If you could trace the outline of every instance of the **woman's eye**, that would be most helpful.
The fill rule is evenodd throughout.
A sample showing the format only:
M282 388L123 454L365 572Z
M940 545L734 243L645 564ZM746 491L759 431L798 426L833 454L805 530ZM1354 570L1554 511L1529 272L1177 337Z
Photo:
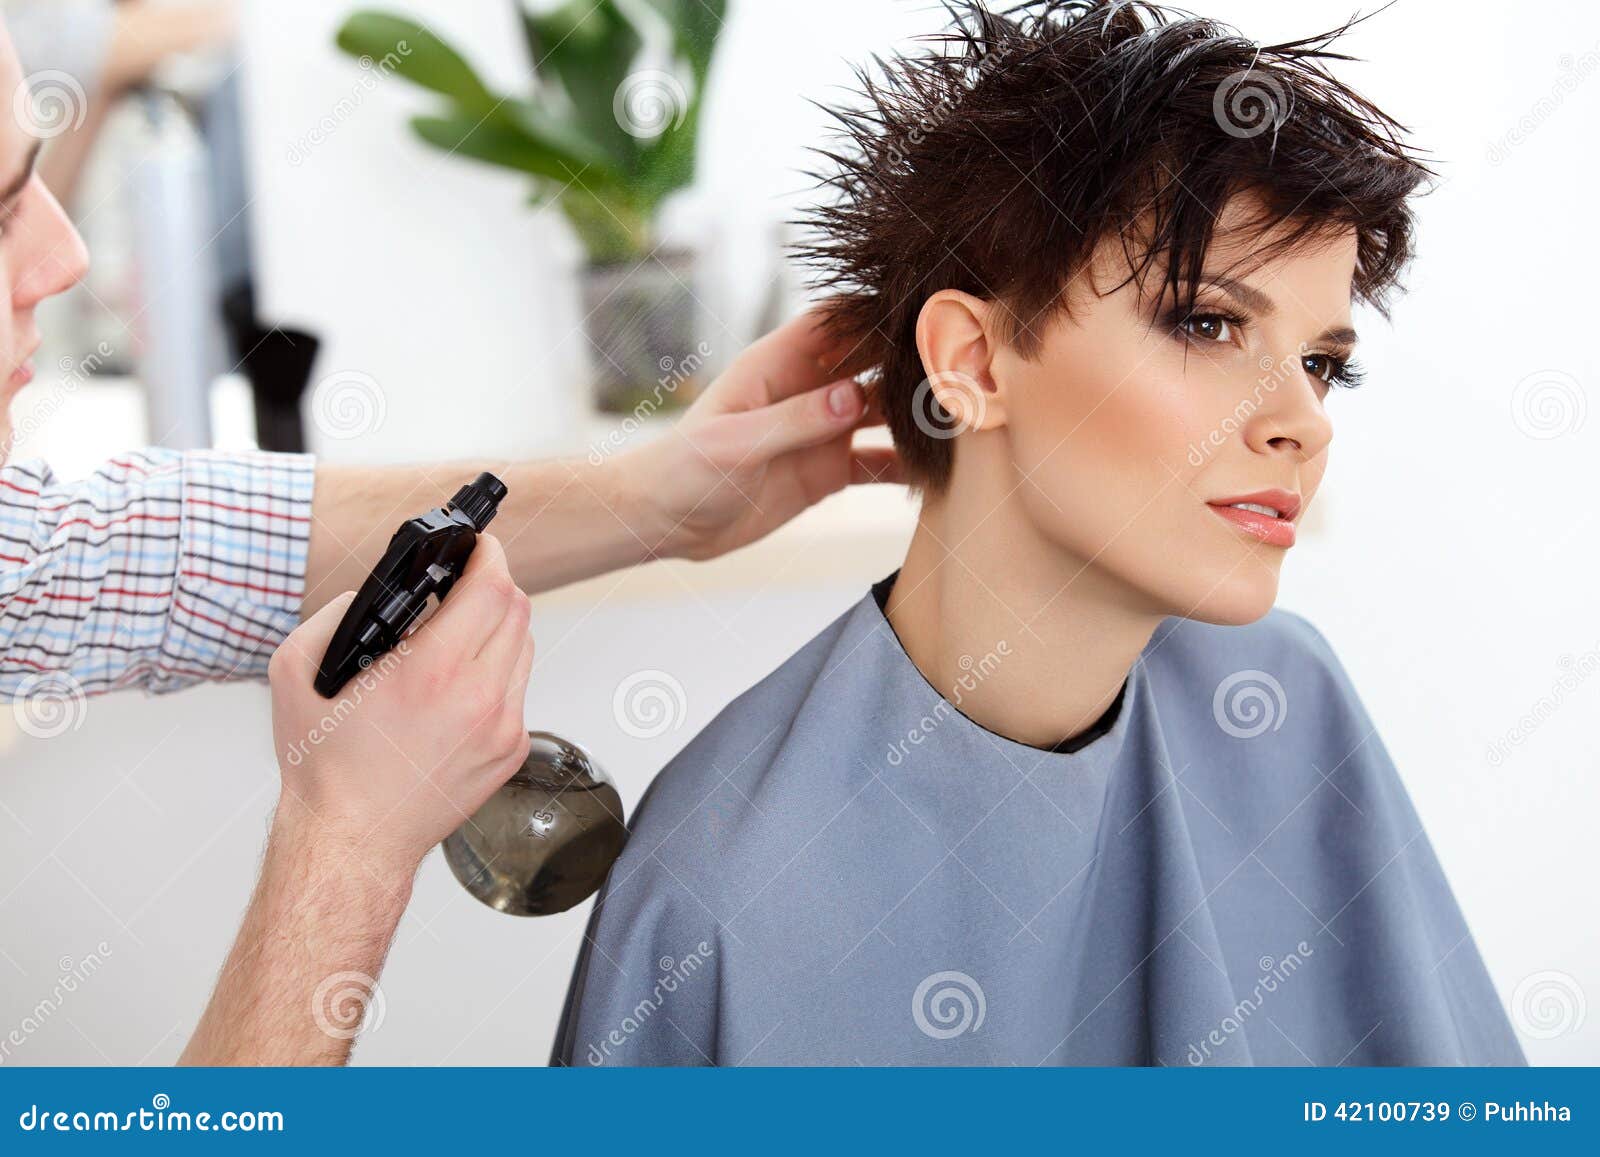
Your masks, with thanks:
M1302 357L1302 364L1305 371L1314 377L1331 385L1352 388L1359 386L1364 378L1364 372L1353 360L1325 355L1307 355Z
M1194 314L1185 320L1183 327L1186 333L1207 341L1224 342L1232 337L1232 322L1222 315L1210 314Z

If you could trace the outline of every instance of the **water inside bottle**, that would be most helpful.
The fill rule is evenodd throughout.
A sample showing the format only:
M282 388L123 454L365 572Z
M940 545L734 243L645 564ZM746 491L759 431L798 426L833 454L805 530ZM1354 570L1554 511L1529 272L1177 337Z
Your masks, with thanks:
M567 910L595 893L627 841L621 799L609 777L581 747L548 732L531 732L531 748L520 769L478 811L443 843L446 859L459 882L483 903L507 914L529 916L546 915Z

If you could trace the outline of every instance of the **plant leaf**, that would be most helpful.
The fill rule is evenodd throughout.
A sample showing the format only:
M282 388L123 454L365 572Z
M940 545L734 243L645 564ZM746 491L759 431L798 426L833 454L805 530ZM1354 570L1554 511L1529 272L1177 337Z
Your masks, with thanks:
M402 77L422 87L450 96L464 109L485 116L500 99L484 84L470 64L455 49L422 25L414 21L374 11L360 11L351 15L340 28L336 37L336 44L349 55L381 62L393 62L393 70Z
M694 176L699 123L712 58L724 23L726 7L724 0L645 0L666 22L672 30L674 54L688 62L693 78L694 86L688 107L680 122L646 145L639 171L639 192L653 210L671 193L690 184Z
M688 62L698 91L704 87L717 41L726 19L726 0L646 0L661 16L673 31L673 52Z
M618 172L614 158L580 129L561 117L556 116L537 101L508 100L496 110L495 116L511 122L540 144L565 154L574 162L599 167L611 173Z
M598 196L586 189L571 187L560 196L560 207L573 227L591 262L602 264L639 259L648 251L650 236L648 215L632 204L626 195Z
M414 131L424 140L451 153L558 182L558 187L573 184L597 193L616 186L617 176L609 167L594 165L550 142L537 139L518 123L499 116L484 118L467 113L455 112L439 116L416 116L410 121Z
M634 172L639 160L639 143L623 128L613 110L617 92L627 77L643 41L638 30L613 0L572 0L546 14L524 13L524 23L538 76L556 80L569 101L571 120L604 149L621 172Z

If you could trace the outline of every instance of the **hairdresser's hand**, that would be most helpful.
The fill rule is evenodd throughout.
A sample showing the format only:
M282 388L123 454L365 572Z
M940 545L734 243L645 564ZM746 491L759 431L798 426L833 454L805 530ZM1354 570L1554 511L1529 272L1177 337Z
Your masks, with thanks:
M284 784L256 887L218 983L181 1060L187 1064L332 1065L345 1063L407 903L418 862L513 773L528 749L521 708L533 655L527 598L511 583L501 543L482 535L462 579L438 612L408 639L346 685L334 700L321 699L312 686L317 664L352 596L344 595L328 604L290 635L271 660L274 735Z
M698 559L714 557L759 539L816 502L852 483L902 481L895 451L886 447L853 448L853 430L883 421L849 375L849 349L828 340L815 309L768 334L742 353L692 406L669 434L620 458L636 492L655 506L664 539L659 554Z
M273 837L284 826L405 885L427 851L454 830L515 772L529 747L522 709L533 655L528 598L512 583L500 541L483 534L460 581L436 613L406 640L348 683L334 700L323 699L311 686L319 661L353 595L347 594L329 603L292 633L271 659L274 743L282 775L282 794Z

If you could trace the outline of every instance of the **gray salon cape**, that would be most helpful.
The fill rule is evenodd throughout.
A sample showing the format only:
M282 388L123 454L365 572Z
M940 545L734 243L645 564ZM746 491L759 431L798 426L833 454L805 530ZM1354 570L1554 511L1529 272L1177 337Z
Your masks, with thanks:
M1165 619L1135 664L1101 731L1076 750L1031 748L983 729L936 692L905 654L881 609L892 575L713 720L650 785L588 925L551 1059L554 1064L933 1065L1478 1065L1527 1063L1434 853L1381 740L1330 645L1305 619L1280 609L1243 628ZM968 689L1006 661L1005 645L962 664Z

